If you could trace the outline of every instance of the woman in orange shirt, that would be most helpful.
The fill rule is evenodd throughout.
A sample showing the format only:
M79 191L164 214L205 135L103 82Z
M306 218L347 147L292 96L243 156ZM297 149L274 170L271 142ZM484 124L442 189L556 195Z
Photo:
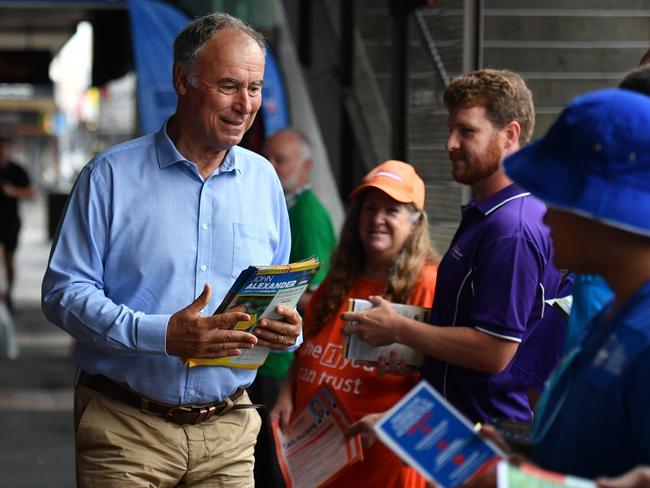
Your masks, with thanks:
M324 384L336 392L354 421L373 413L387 410L412 388L419 378L416 374L403 376L378 374L375 368L343 357L344 336L340 333L344 323L339 317L346 309L349 298L367 298L372 295L381 295L393 302L431 307L435 288L438 257L430 243L427 217L423 208L425 195L424 183L409 164L399 161L387 161L371 171L350 195L353 200L341 233L341 241L333 255L329 273L312 298L306 310L304 324L304 342L297 352L277 402L270 414L271 420L278 419L282 428L288 426L292 413L301 411ZM370 446L364 446L364 460L352 466L331 481L331 486L424 487L424 480L378 441Z

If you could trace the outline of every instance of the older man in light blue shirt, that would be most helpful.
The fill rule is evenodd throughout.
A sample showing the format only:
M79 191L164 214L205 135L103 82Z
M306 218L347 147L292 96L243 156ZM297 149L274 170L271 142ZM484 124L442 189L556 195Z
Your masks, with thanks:
M214 367L186 368L178 357L166 354L166 328L171 315L194 301L207 282L213 286L212 298L203 312L206 316L213 312L240 272L251 264L288 263L290 241L289 225L283 193L272 166L259 155L238 147L231 148L219 169L204 181L195 166L178 152L163 127L159 132L118 146L97 157L83 169L71 198L44 282L43 305L47 317L78 339L73 358L80 369L91 374L100 373L126 384L143 395L170 404L207 403L225 398L240 386L250 384L256 375L254 370Z
M175 114L155 133L119 145L94 158L83 170L70 197L64 218L57 234L43 285L43 309L47 317L77 339L73 358L81 372L75 396L75 413L78 486L88 486L100 479L115 487L151 483L155 486L212 483L222 486L252 486L253 449L260 419L242 390L254 380L255 370L201 366L188 369L179 357L218 357L236 355L257 343L278 350L297 347L302 322L294 309L278 308L283 321L264 320L253 334L231 330L233 324L249 316L240 312L211 315L239 273L251 264L278 264L288 262L291 243L288 217L282 188L269 161L237 145L260 108L265 49L260 35L237 19L220 13L193 20L176 39L174 47L174 83L179 99Z

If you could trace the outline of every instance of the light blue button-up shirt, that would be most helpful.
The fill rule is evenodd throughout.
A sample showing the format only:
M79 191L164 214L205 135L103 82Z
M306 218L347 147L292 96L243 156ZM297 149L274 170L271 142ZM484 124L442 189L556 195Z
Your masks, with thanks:
M105 375L152 399L173 404L205 403L223 399L237 388L252 383L256 371L219 367L185 367L177 356L168 356L165 351L167 322L172 314L190 304L201 292L206 282L212 285L213 295L204 315L213 312L240 272L250 265L287 263L291 245L289 223L283 191L272 165L261 156L236 146L229 151L220 167L204 181L195 165L181 155L167 135L166 123L160 131L119 145L96 157L83 169L70 196L62 224L55 238L48 268L43 281L42 306L47 318L77 339L74 355L75 364L86 373Z

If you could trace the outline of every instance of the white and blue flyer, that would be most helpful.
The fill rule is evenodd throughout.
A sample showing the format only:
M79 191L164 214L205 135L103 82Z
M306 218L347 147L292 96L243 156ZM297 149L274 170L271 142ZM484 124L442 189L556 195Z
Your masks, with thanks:
M426 478L442 488L453 488L489 468L506 455L493 444L480 436L469 421L447 401L426 381L421 381L401 400L384 415L374 428L379 438L392 450L406 462L415 468Z

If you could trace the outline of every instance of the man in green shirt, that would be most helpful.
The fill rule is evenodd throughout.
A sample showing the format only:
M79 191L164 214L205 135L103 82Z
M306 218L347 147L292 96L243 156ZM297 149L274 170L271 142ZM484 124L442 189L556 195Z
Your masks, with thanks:
M310 145L304 135L294 129L281 129L273 134L264 144L264 154L274 166L282 185L287 203L292 239L290 258L291 262L315 256L321 261L321 267L313 280L310 289L302 296L297 309L302 312L318 284L322 282L328 271L331 254L336 244L335 232L328 212L312 190L308 180L312 164ZM293 353L287 352L271 353L265 363L258 371L255 382L248 390L253 402L273 406L292 360ZM256 485L264 486L283 486L281 473L277 464L273 440L265 421L259 433L256 449L255 474Z

